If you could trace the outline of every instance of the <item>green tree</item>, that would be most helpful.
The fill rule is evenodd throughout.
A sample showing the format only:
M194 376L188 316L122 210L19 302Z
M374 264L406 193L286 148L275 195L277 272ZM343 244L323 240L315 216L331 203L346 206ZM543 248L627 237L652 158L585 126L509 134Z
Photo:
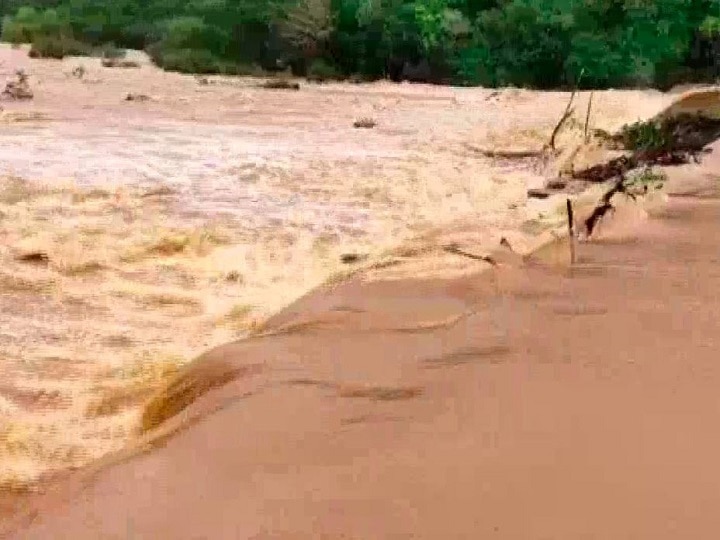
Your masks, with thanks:
M161 65L184 70L211 70L256 63L272 67L275 59L286 58L295 65L314 64L323 73L359 74L376 78L423 59L429 63L432 80L452 79L462 84L523 85L546 88L573 85L582 71L584 86L663 84L674 78L704 76L708 66L720 65L720 0L5 0L0 10L4 16L2 38L14 42L50 40L46 50L58 52L75 38L96 47L111 42L123 47L147 48Z

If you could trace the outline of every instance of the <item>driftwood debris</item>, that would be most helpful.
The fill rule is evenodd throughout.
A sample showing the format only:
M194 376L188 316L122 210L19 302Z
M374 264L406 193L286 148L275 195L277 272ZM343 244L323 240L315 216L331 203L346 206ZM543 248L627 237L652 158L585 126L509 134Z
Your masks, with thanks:
M478 255L467 252L459 248L459 246L455 244L451 244L443 247L444 251L454 254L462 256L475 260L482 261L488 263L493 266L497 266L497 261L490 256L484 255Z
M552 193L549 190L540 188L532 188L527 190L527 198L545 199L549 198Z
M345 253L340 256L341 262L345 264L354 264L360 262L367 259L368 255L364 254L352 253Z
M680 165L689 163L691 159L697 163L704 150L694 151L682 150L665 152L653 151L638 151L626 156L621 156L610 161L577 171L572 172L572 179L585 180L595 183L601 183L610 180L638 167L652 165Z
M650 165L678 165L688 163L692 160L698 163L707 145L720 137L720 120L697 115L684 114L671 117L660 118L644 122L639 122L626 126L616 135L604 134L605 142L615 148L625 149L629 154L612 160L606 163L573 172L572 177L593 182L604 182L635 168Z
M296 91L300 90L300 84L296 82L282 78L276 78L274 79L269 79L259 84L259 88L275 90L291 90Z
M609 212L614 211L615 208L612 203L612 198L617 194L622 194L635 201L638 195L646 195L648 192L648 182L658 181L664 179L664 173L656 174L648 167L644 171L628 183L625 173L620 174L618 179L610 189L603 195L591 214L584 220L586 238L590 238L594 231L599 221Z
M144 94L128 93L125 98L125 101L129 101L142 102L150 101L151 99L150 97Z
M475 146L471 144L465 144L466 148L483 156L484 157L502 159L517 159L538 158L543 156L545 152L543 148L533 149L514 150L508 149L487 149Z
M612 199L615 195L621 193L634 199L637 194L647 193L648 189L647 183L641 182L642 186L638 192L629 189L636 181L627 184L626 176L631 170L656 165L668 166L685 164L691 161L699 162L703 154L708 152L707 145L720 137L720 119L710 118L697 114L681 114L673 116L660 116L653 119L624 126L619 133L613 135L593 129L594 136L603 140L606 146L627 151L624 155L585 169L572 171L571 179L595 183L600 183L615 179L615 183L602 197L592 212L584 221L586 239L592 235L599 221L608 213L614 210ZM584 132L587 136L592 99L589 99ZM573 210L568 200L568 215ZM569 220L568 227L572 226Z
M615 177L622 175L630 169L635 167L637 163L637 159L632 156L621 156L606 163L599 164L582 170L573 172L572 178L576 179L587 180L592 182L601 183Z
M609 212L614 210L611 200L613 196L619 193L627 193L624 174L620 179L616 182L614 186L603 195L599 203L584 222L586 231L586 235L589 239L600 219L606 215Z
M17 100L26 100L33 99L34 95L29 86L28 80L28 76L22 69L15 71L16 79L7 82L4 90L2 93L2 97Z
M50 259L46 252L39 251L32 251L18 255L17 260L21 262L34 264L45 265L49 263Z
M354 121L353 126L354 128L363 129L371 129L377 126L377 122L373 119L368 117L364 117L358 119Z
M568 184L567 180L560 178L554 178L546 182L546 188L552 190L561 190L566 188Z

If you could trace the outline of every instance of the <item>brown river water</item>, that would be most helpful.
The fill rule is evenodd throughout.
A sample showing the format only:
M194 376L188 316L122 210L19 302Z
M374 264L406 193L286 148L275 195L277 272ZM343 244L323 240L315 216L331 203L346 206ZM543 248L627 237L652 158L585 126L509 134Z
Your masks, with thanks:
M7 538L90 538L131 537L295 539L327 538L672 539L680 538L713 539L720 525L720 470L715 464L720 447L720 408L717 322L720 317L720 251L720 183L717 153L702 166L672 170L661 197L634 203L623 199L592 242L578 244L576 264L568 265L568 243L559 241L525 258L507 254L496 269L464 277L370 282L358 278L308 295L267 322L267 335L222 346L208 352L180 372L180 378L151 407L164 423L134 446L60 482L47 496L26 504L30 512L7 531Z
M206 349L243 337L293 301L323 283L341 281L360 266L375 267L374 278L464 276L477 270L476 262L438 253L438 244L448 238L473 252L493 248L504 235L520 248L532 245L538 233L554 223L556 202L527 200L526 190L543 182L540 164L487 159L478 154L477 147L534 148L545 143L569 95L516 90L461 89L406 85L303 84L298 93L259 89L255 79L212 78L205 86L192 77L160 72L151 66L122 70L102 68L98 59L28 60L25 50L0 47L1 68L8 79L19 66L26 69L35 98L28 102L4 102L0 120L0 408L0 489L14 492L35 489L44 474L84 465L134 440L142 404L176 371ZM658 111L670 98L658 92L596 92L593 125L607 129ZM353 129L353 121L363 116L378 121L373 130ZM362 265L344 265L341 255L357 255ZM129 92L147 95L148 101L126 101ZM71 75L74 66L86 66L82 80ZM590 96L580 94L578 111Z

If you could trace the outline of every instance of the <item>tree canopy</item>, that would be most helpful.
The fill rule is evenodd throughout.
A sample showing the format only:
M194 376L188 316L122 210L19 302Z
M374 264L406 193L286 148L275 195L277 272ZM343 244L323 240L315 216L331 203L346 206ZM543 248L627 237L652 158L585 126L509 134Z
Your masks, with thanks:
M720 0L27 0L5 0L2 39L9 42L29 42L69 53L110 43L118 47L146 49L161 67L180 71L241 73L252 66L273 69L291 66L295 72L323 77L405 78L442 83L491 86L510 85L549 88L577 85L591 87L642 85L665 85L687 79L708 80L720 75Z

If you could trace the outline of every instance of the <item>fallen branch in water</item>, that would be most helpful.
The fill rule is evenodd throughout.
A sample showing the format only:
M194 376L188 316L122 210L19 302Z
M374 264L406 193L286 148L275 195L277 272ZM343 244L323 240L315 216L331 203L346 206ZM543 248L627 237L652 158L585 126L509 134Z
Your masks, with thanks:
M609 212L615 209L611 202L613 196L618 193L627 193L624 174L613 187L603 195L599 203L588 218L585 221L586 236L589 238L592 234L599 220Z
M600 164L578 171L572 172L572 178L598 183L604 182L613 178L624 174L629 170L633 168L637 165L637 159L633 156L621 156L608 161L610 162Z
M517 159L536 158L544 156L544 149L507 150L499 149L485 149L468 144L465 146L471 150L480 154L485 157L494 158Z
M650 185L654 185L656 189L659 189L667 179L667 175L662 171L655 171L647 165L644 170L633 177L631 181L628 181L624 173L620 174L619 180L614 184L612 188L603 195L600 201L591 214L585 221L586 239L591 236L599 220L606 215L609 211L614 210L611 200L614 195L621 193L635 201L638 195L647 195Z
M573 88L570 98L562 115L552 131L549 141L542 148L523 150L507 150L499 149L499 150L479 148L466 143L466 147L488 158L516 159L539 158L546 158L549 150L555 153L555 140L560 130L569 119L574 112L573 103L577 92L577 88ZM582 77L585 70L581 71L578 83Z
M616 210L611 201L614 195L621 193L635 201L637 193L633 193L627 189L638 181L627 183L624 173L613 187L604 194L600 201L591 214L585 221L586 237L589 238L592 234L599 220L609 212ZM642 195L647 193L647 186L645 183Z
M497 261L489 256L485 256L477 255L463 251L456 245L452 244L450 245L442 247L446 252L462 256L475 260L486 262L493 266L497 266Z

